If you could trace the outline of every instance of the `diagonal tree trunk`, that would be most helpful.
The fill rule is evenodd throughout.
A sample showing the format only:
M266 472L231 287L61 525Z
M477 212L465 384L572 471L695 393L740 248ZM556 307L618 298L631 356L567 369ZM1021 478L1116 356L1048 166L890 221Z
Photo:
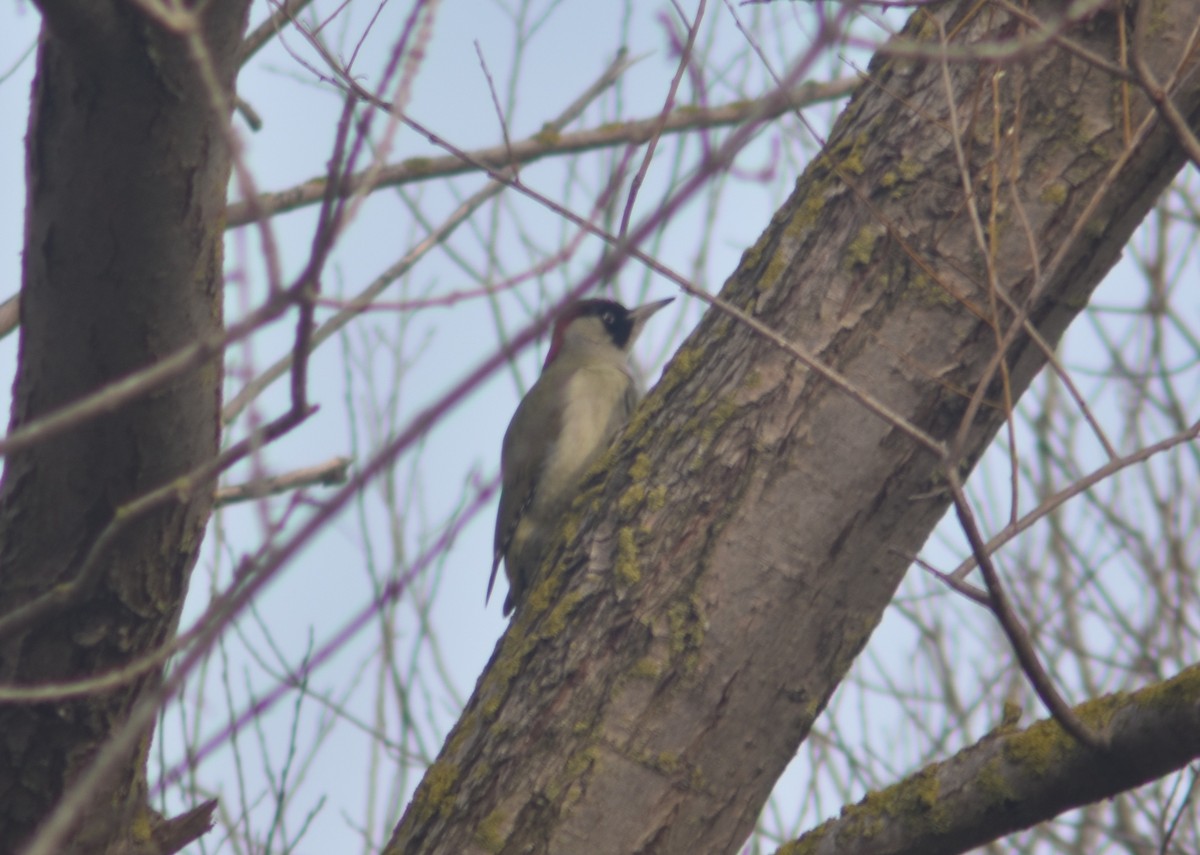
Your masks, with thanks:
M678 353L600 474L592 476L563 529L569 532L503 639L467 708L394 833L386 852L688 853L733 851L746 839L772 787L872 632L912 558L950 504L946 474L971 468L1152 204L1185 162L1184 146L1137 84L1119 79L1123 10L1101 9L1078 21L1060 22L1065 3L1033 2L1016 9L971 1L922 8L877 59L816 160L721 292L726 305L775 331L789 346L769 341L729 311L713 310ZM1197 22L1195 3L1145 2L1128 21L1133 56L1144 56L1189 124L1200 115L1200 77L1185 45ZM798 354L809 354L833 372L812 370Z
M27 201L19 360L11 428L19 429L195 341L219 333L222 323L222 222L230 164L226 124L182 37L148 14L150 4L46 0L27 146ZM0 502L0 601L8 621L0 641L0 681L21 686L66 681L109 672L171 640L211 506L211 488L179 492L177 499L121 527L115 539L101 538L122 505L183 476L215 456L222 366L219 357L131 404L37 440L7 457ZM67 702L0 706L0 851L16 852L140 697L160 680L157 672L116 688ZM149 734L76 824L70 852L173 851L184 843L167 837L146 805L143 776ZM217 0L203 6L201 34L226 103L231 100L238 45L248 4L242 0Z

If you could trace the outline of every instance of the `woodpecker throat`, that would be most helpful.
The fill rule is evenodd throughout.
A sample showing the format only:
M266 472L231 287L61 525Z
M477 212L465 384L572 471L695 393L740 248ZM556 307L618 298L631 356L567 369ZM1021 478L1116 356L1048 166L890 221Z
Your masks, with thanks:
M629 309L612 300L588 299L569 305L556 319L542 374L521 401L504 436L501 461L502 487L494 541L494 558L486 595L489 600L499 565L503 559L509 587L502 612L508 616L524 596L582 476L623 427L641 395L629 362L630 350L648 318L673 300L668 299Z

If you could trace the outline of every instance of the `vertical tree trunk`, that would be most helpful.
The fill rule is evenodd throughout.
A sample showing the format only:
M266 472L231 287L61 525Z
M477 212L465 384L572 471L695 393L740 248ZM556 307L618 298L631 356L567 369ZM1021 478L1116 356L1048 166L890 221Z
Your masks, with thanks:
M27 200L18 373L11 427L17 430L222 327L222 225L230 163L224 115L220 115L183 41L132 3L46 1L27 143ZM0 601L8 614L77 577L85 566L96 567L94 588L0 638L0 681L30 686L104 674L171 640L211 507L211 488L195 491L128 524L111 543L98 540L122 505L210 460L217 449L222 360L217 358L156 392L8 456L0 496ZM16 852L143 692L159 680L156 672L120 687L71 701L0 706L0 849ZM143 764L149 733L138 752L96 800L80 826L71 852L101 852L130 836L130 821L144 809ZM227 103L231 100L245 1L217 0L204 6L203 35Z

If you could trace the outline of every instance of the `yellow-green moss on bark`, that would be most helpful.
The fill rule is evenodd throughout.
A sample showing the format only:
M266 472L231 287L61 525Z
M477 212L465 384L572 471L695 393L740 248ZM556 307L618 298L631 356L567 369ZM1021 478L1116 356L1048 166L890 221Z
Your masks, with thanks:
M669 630L669 647L672 657L679 660L681 669L685 673L690 673L698 663L699 649L703 642L705 634L702 620L698 608L689 601L677 601L670 606L667 611Z
M614 572L619 586L628 588L642 581L634 530L630 528L622 528L618 533L618 548Z
M421 822L426 822L434 816L447 814L453 802L455 786L459 775L459 767L444 760L437 760L427 771L423 781L414 797L414 808Z
M503 847L505 839L500 833L507 821L505 813L497 809L489 813L481 822L477 828L474 836L477 843L486 851L490 853L499 853Z

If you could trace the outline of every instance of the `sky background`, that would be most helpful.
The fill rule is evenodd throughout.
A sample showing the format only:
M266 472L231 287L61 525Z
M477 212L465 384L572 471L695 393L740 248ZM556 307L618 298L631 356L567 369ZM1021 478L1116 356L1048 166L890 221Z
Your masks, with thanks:
M420 769L397 779L400 757L419 760L435 753L503 633L503 581L485 608L495 503L480 511L385 622L372 618L309 677L306 694L291 691L253 726L228 743L207 757L189 780L200 790L222 794L224 810L258 817L272 805L234 795L271 787L267 766L285 766L290 746L322 743L295 785L293 830L312 815L298 852L358 851L364 802L378 803L367 824L375 842L391 828L390 812L407 801ZM154 752L151 780L183 758L183 732L201 742L292 673L366 608L381 581L411 566L497 473L501 436L520 395L536 377L546 344L540 341L481 387L303 551L226 636L208 668L191 681L185 702L167 711ZM668 4L549 3L531 7L527 41L514 45L514 20L496 3L443 2L407 107L412 116L463 149L495 145L503 138L480 55L497 85L513 140L530 136L595 80L620 44L639 60L577 127L595 127L602 113L642 119L660 111L675 65L667 35ZM586 237L568 262L491 302L476 298L413 313L386 307L370 313L314 355L310 383L319 414L225 479L239 483L252 471L284 472L344 455L358 462L497 348L501 336L520 332L534 311L564 294L600 258L600 243ZM652 246L655 256L714 293L787 195L815 147L812 138L793 120L774 125L736 160L739 171L771 173L764 181L720 180L686 206ZM239 94L264 118L261 132L234 122L259 191L287 188L323 173L342 100L298 61L318 62L299 36L290 31L255 58L239 77ZM477 288L476 277L502 282L572 241L573 229L531 201L506 193L503 203L478 215L383 296L387 303ZM371 194L339 244L323 285L326 296L351 296L390 266L485 180L473 175ZM17 4L0 28L0 192L0 299L18 289L23 208L23 142L38 17L29 4ZM766 8L710 4L700 41L728 63L709 80L708 103L722 104L760 95L769 88L769 74L747 52L732 16L773 16L764 48L779 72L816 33L812 4L786 3ZM186 628L272 526L294 529L306 509L286 515L287 498L224 509L210 527L182 624ZM653 319L636 351L650 384L703 309L665 280L629 264L612 293L630 304L674 295L677 303ZM996 636L986 613L943 592L914 569L897 602L942 598L940 632L951 634L957 669L968 674ZM920 686L919 634L902 609L890 609L856 670ZM228 320L256 306L267 288L258 233L238 228L227 235ZM291 314L229 353L227 397L291 346ZM399 711L378 684L379 648L391 642L403 671L418 674L406 739L378 756L380 719L387 739L397 739ZM857 716L838 701L838 738L888 751L897 777L909 767L902 726ZM597 184L555 159L523 168L523 182L584 214ZM376 79L409 9L386 4L354 63L363 83ZM307 208L272 220L285 280L306 263L315 211ZM677 167L695 140L654 160L633 215L637 222L678 182ZM794 805L806 772L803 755L780 788L783 816L767 819L768 827L835 814L842 802ZM325 31L346 57L376 7L352 6ZM276 383L231 430L231 438L286 409L286 383ZM870 53L848 48L818 61L811 78L851 77ZM948 570L965 554L954 526L943 525L923 557ZM971 486L976 496L1002 496L1007 488L1002 448ZM411 130L398 130L387 161L441 154ZM1085 368L1099 341L1096 329L1078 325L1070 332L1073 364ZM1114 307L1132 298L1129 273L1118 267L1096 299ZM985 705L949 748L968 743L999 716L999 703ZM0 340L0 375L9 387L16 365L16 335ZM699 256L694 239L715 216L714 238ZM827 127L833 106L807 111L815 127ZM864 46L884 29L861 21ZM1104 414L1099 378L1087 392ZM255 3L251 27L265 16L265 5ZM1001 521L1007 502L986 502ZM690 104L695 92L685 84L679 101ZM423 633L436 626L436 645Z

